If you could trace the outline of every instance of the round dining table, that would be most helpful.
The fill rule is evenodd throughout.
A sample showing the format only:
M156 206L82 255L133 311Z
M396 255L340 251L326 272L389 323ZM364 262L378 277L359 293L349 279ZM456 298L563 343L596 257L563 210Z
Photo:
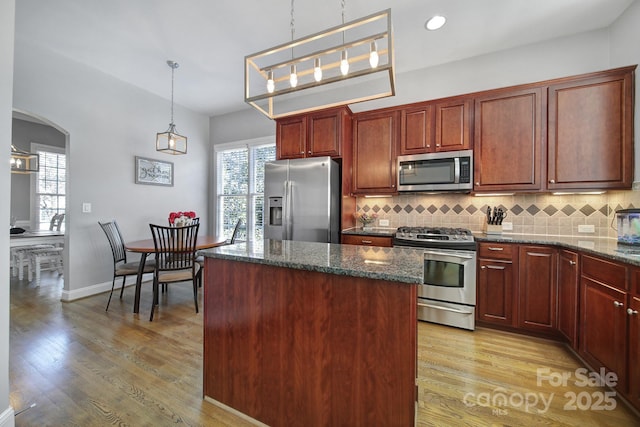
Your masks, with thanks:
M134 241L125 244L125 249L132 252L141 254L138 270L135 289L134 308L134 313L139 313L140 296L142 281L146 260L148 255L156 252L153 238ZM198 236L196 240L196 250L208 249L219 246L225 245L227 242L225 238L220 236L208 236Z

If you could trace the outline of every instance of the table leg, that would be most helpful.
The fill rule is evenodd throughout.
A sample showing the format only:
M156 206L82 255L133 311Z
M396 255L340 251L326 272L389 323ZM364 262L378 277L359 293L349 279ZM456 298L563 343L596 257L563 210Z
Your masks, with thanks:
M134 313L139 313L140 297L141 288L144 271L146 260L148 253L142 253L140 259L137 276L135 290L134 309Z

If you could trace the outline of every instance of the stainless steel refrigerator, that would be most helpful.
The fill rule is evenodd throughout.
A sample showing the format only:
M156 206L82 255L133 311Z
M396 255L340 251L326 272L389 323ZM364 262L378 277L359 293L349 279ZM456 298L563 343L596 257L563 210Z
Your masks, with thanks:
M265 164L265 202L264 235L265 239L327 242L339 244L340 205L340 176L339 165L329 157L318 157L301 159L272 161Z

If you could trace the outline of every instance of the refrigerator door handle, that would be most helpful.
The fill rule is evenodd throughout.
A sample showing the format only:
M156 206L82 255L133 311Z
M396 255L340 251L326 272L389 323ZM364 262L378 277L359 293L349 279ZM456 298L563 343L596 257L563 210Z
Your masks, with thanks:
M283 184L284 187L283 192L283 213L282 236L282 240L288 240L288 214L289 216L288 209L289 208L288 201L288 180L285 180Z

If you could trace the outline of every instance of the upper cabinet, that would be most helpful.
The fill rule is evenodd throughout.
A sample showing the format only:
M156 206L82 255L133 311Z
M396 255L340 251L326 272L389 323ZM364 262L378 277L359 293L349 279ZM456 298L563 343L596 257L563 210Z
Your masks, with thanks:
M350 149L351 127L351 112L346 106L334 109L324 110L312 113L279 119L276 123L276 153L277 159L288 159L325 156L342 157L343 151Z
M544 100L542 87L520 90L508 90L492 92L475 100L474 143L474 191L522 190L529 191L541 189L541 168L543 152L542 146L545 118L543 111Z
M472 103L471 99L415 104L401 110L401 133L399 155L471 149Z
M549 86L548 115L548 176L547 189L552 190L562 189L621 188L630 188L633 180L633 73L634 66L593 74L586 78L571 79Z
M353 130L354 134L353 143L354 148L353 167L353 189L355 194L378 194L393 193L397 192L396 183L396 145L398 144L400 111L383 111L371 113L362 113L354 115Z

